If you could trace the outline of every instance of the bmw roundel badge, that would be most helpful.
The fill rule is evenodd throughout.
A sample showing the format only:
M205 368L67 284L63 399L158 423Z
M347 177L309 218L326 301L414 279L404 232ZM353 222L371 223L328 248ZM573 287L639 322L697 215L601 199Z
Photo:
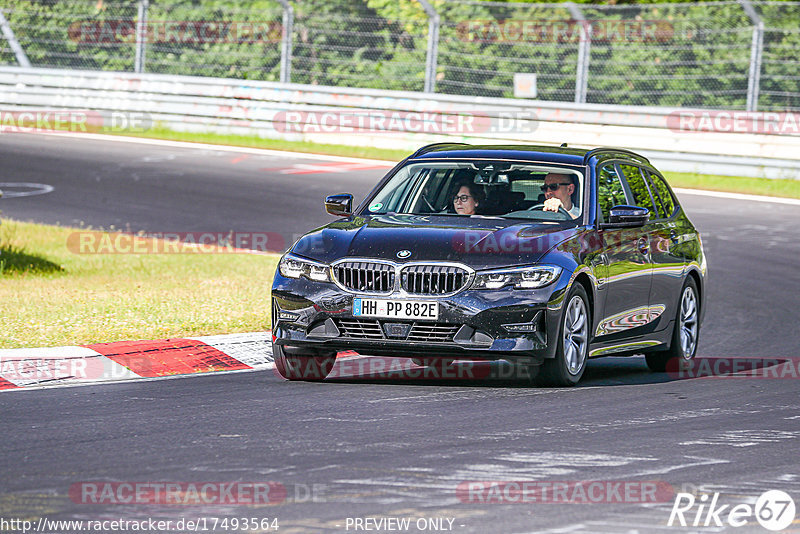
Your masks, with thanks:
M403 259L407 258L411 256L411 252L408 250L401 250L397 252L397 257L401 259Z

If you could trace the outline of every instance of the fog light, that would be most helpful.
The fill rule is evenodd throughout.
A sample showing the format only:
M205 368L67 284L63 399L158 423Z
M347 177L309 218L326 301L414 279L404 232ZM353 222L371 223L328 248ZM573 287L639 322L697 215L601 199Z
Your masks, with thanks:
M537 311L534 316L529 322L523 323L517 323L503 324L502 326L506 331L516 333L534 333L539 334L542 328L541 323L542 313L541 311Z
M507 331L512 332L520 332L525 333L536 332L538 329L538 325L531 323L520 323L518 324L506 324L502 325Z
M287 321L294 322L299 318L299 314L288 312L282 310L278 312L278 319L281 320Z

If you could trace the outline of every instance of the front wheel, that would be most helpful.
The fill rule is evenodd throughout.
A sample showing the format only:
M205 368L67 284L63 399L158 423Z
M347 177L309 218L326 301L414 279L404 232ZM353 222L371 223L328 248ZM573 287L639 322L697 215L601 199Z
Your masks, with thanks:
M336 357L336 353L321 355L295 355L287 354L280 345L273 344L273 355L276 369L281 376L289 380L320 381L326 378L330 373L335 363Z
M700 310L697 286L693 278L689 277L685 282L682 289L671 342L670 349L666 351L649 353L645 354L646 362L651 371L663 372L673 363L680 365L690 362L696 355L700 328L699 317Z
M574 386L579 382L585 370L588 352L591 322L591 315L586 292L582 285L576 283L569 292L565 302L560 324L557 348L555 358L544 360L535 379L536 384L550 386Z

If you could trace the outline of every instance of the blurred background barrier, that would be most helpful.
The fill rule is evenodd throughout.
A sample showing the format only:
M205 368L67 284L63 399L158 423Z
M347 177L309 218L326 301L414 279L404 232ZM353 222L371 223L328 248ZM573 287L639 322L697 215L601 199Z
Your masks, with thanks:
M145 133L152 128L245 135L334 144L361 145L412 150L425 143L445 141L503 143L572 144L586 146L622 146L642 152L662 170L721 175L800 179L800 115L791 113L756 113L655 107L589 104L425 93L160 74L12 67L0 67L0 131L24 131L30 128L56 128L46 110L73 110L72 124L59 125L77 132ZM80 126L89 120L88 128Z
M485 97L525 97L542 101L623 105L731 109L753 111L800 112L800 2L752 0L610 5L575 3L550 4L455 0L217 0L213 2L190 2L179 0L3 0L0 13L0 65L200 76Z

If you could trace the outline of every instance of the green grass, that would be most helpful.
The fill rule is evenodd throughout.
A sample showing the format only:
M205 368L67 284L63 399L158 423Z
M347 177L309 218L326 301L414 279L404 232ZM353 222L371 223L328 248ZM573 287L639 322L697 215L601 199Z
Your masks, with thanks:
M411 154L411 150L384 149L365 146L355 146L283 140L244 135L184 132L179 132L164 128L155 128L142 132L119 132L120 135L203 143L289 151L298 152L395 161L399 161Z
M800 180L739 177L722 176L664 172L665 176L672 187L687 188L770 196L800 199Z
M254 136L204 133L178 132L163 128L156 128L143 133L125 134L151 138L270 149L320 154L398 161L410 155L410 150L386 149L359 146L354 146L300 142L262 138ZM721 176L666 172L665 176L673 187L742 193L800 199L800 180L773 179Z
M71 233L81 230L21 222L3 219L0 230L0 348L55 346L117 341L260 331L270 329L270 287L278 256L226 253L140 254L80 254L70 251L66 244Z

